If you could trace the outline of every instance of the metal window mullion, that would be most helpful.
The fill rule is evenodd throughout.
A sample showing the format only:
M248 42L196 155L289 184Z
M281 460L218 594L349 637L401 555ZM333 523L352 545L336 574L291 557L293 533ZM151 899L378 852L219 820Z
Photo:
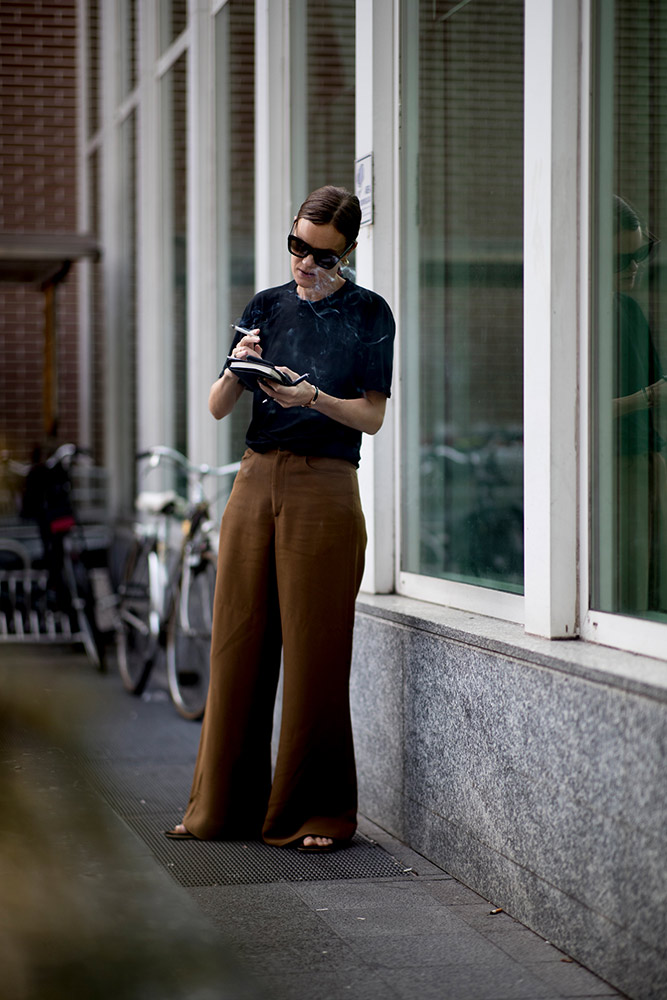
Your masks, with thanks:
M577 249L579 190L578 153L579 54L580 32L578 0L526 0L525 130L524 335L525 521L525 630L550 638L575 636L577 629L577 565L578 483L577 455L578 261Z

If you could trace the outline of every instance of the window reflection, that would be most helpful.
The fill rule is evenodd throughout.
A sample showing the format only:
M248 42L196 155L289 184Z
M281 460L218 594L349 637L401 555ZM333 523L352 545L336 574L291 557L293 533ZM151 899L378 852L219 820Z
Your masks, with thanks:
M118 12L120 72L120 82L121 96L125 97L136 87L137 79L138 5L137 0L120 0Z
M137 296L137 270L136 265L137 243L137 189L136 180L137 158L137 113L134 109L121 125L120 133L122 165L121 175L123 212L121 225L122 253L119 269L119 301L122 335L125 339L124 349L125 377L122 388L124 393L123 403L124 417L127 421L126 432L131 444L132 455L138 451L137 430L137 402L136 389L138 382L138 354L136 320ZM137 473L132 463L132 476Z
M100 71L101 67L100 52L100 10L97 0L88 0L86 9L87 41L86 53L87 61L87 91L88 95L87 110L87 122L88 136L92 137L98 129L100 124Z
M592 607L599 610L665 620L667 613L667 360L664 283L658 238L667 223L667 204L664 198L667 146L658 126L666 102L657 82L667 67L667 53L652 41L656 8L646 0L619 0L598 8L598 85L601 109L596 151L600 184L597 193L597 292L594 382Z
M104 269L101 261L96 261L91 268L89 319L91 350L90 375L93 388L92 396L91 431L93 453L98 464L103 466L105 459L105 404L107 380L106 376L107 362L107 347L104 331L104 303L105 299L104 276ZM95 148L88 159L88 196L90 208L89 223L91 233L101 240L102 232L101 167L101 155L99 150Z
M217 253L217 291L219 358L225 358L232 335L230 324L238 320L255 290L254 277L255 256L254 165L255 154L254 79L254 0L228 0L215 18L216 154ZM250 416L252 398L250 393L245 393L229 417L229 441L221 434L221 462L240 458L245 448L245 435Z
M187 52L172 65L161 81L164 149L163 162L163 264L166 284L164 297L165 351L163 362L166 367L165 383L172 386L171 413L169 432L174 446L184 454L187 450L187 173Z
M165 51L187 27L188 13L188 5L187 0L159 0L159 16L160 50Z
M340 0L335 4L322 0L307 0L306 7L307 116L306 123L307 147L307 179L303 188L306 193L328 183L340 184L354 191L355 84L355 0ZM299 191L294 205L300 204L306 195ZM297 86L303 85L298 73Z
M667 548L667 467L664 454L666 446L667 380L646 313L638 296L643 278L648 279L650 258L657 244L631 204L615 195L613 199L614 268L614 364L615 380L613 406L615 523L616 541L615 600L610 610L632 613L667 610Z
M335 5L325 0L289 0L291 81L290 104L291 139L291 199L293 212L302 202L306 193L326 184L337 184L354 191L355 127L355 0L339 0Z
M523 366L523 2L474 0L462 6L421 0L417 27L413 5L405 4L405 19L419 35L418 80L409 79L406 118L418 116L417 219L408 221L406 267L418 271L418 287L408 289L404 323L402 568L409 572L517 592L523 587L523 435L522 430Z

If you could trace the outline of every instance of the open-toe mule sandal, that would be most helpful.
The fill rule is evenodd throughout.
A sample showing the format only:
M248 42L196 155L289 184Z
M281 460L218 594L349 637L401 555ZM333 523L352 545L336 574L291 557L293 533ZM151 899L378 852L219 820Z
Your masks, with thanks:
M174 829L164 831L166 837L173 840L193 840L197 839L195 835L186 830L187 831L181 831Z

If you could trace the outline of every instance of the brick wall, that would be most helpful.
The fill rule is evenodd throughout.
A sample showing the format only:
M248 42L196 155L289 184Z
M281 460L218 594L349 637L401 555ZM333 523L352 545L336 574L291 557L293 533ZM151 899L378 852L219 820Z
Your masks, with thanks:
M77 231L76 178L76 57L76 0L0 0L0 232ZM44 312L44 294L35 286L0 282L0 450L8 449L16 459L27 459L34 443L42 440L42 351ZM77 440L77 358L76 263L58 293L59 371L60 422L58 440Z

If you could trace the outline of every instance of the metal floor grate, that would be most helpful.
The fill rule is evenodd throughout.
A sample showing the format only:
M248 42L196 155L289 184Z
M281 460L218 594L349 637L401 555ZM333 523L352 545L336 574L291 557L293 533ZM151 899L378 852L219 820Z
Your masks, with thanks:
M189 794L192 768L184 765L162 764L115 764L111 770L108 762L88 759L79 760L90 782L114 810L146 842L152 853L182 886L204 886L346 879L405 877L405 871L398 861L377 844L357 832L348 848L329 854L311 855L288 849L273 847L257 841L172 841L164 836L164 831L178 821Z
M171 816L164 818L165 822L156 826L154 817L128 817L127 822L147 843L156 857L165 865L176 881L185 886L203 886L368 878L385 878L405 876L403 868L384 850L359 834L355 836L349 847L331 854L309 855L293 850L270 846L258 841L169 841L162 832L172 821Z

